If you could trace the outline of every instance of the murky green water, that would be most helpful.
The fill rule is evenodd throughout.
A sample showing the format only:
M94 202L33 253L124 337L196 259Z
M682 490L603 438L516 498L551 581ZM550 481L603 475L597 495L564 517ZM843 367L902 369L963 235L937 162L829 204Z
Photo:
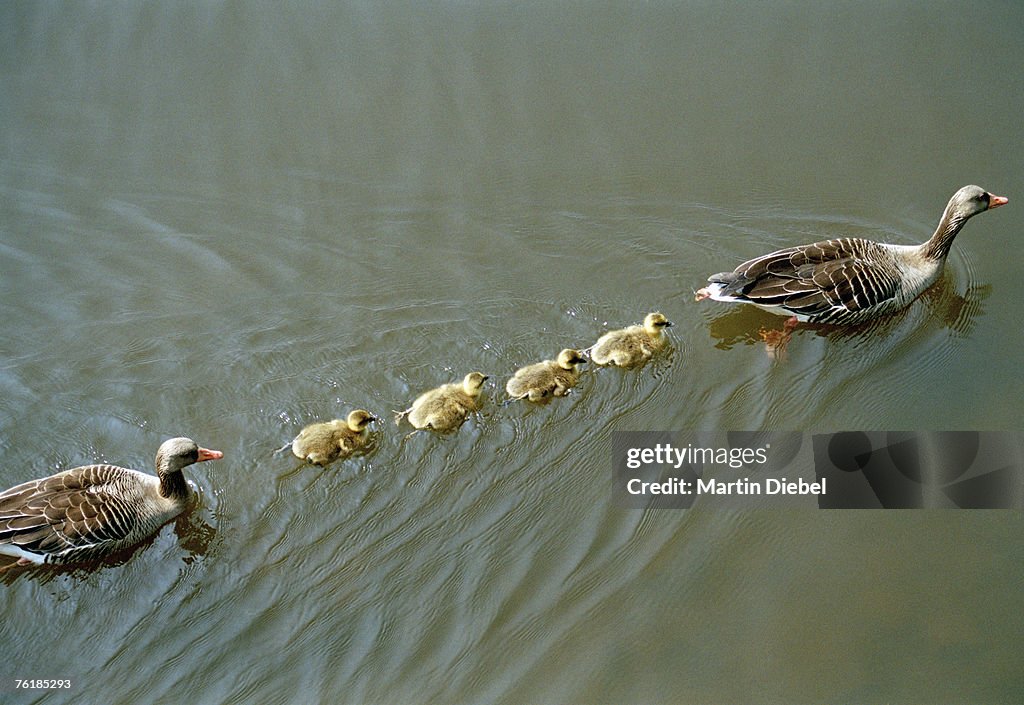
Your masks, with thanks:
M384 4L3 4L0 18L0 487L100 459L147 470L162 439L184 433L227 457L192 469L202 505L125 560L89 569L38 571L3 579L2 702L388 703L1013 702L1022 699L1022 522L1018 512L624 511L609 494L611 433L623 430L1021 430L1020 260L1024 28L1013 3L732 4L397 3ZM781 363L767 358L757 331L779 321L764 313L691 299L705 277L769 249L844 234L910 244L928 238L950 194L968 182L1010 197L1010 205L968 223L937 286L902 315L854 333L799 329ZM318 471L270 454L304 425L362 406L387 416L425 389L478 368L495 378L484 411L452 437L413 436L385 424L375 454ZM674 322L672 352L640 371L589 373L575 394L543 408L497 405L505 377L518 366L581 345L659 308ZM13 678L71 678L71 690L29 693L13 690Z

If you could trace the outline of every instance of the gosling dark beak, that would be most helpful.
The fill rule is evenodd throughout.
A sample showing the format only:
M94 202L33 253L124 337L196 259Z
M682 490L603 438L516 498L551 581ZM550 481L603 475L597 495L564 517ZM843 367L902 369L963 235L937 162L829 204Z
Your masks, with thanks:
M997 196L990 193L989 196L989 209L992 209L1008 203L1008 197Z

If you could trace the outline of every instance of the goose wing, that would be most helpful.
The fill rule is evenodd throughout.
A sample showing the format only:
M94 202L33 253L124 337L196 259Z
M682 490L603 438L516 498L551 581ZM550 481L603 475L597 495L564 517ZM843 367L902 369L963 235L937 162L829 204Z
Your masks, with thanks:
M709 281L722 284L721 295L763 306L784 308L798 315L810 317L837 311L851 313L879 306L895 296L899 290L900 280L892 253L883 245L862 239L834 239L803 246L784 249L755 258L741 264L733 271L712 276Z
M117 486L126 484L135 471L108 465L93 465L78 468L18 485L0 494L0 544L10 544L26 552L44 556L91 549L109 542L116 542L130 535L137 522L137 517L126 504L127 498Z

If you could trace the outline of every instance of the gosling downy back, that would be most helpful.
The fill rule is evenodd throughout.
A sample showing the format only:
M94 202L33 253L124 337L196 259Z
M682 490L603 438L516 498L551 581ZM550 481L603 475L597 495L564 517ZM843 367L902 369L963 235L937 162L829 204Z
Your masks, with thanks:
M611 331L602 336L591 349L590 354L592 360L598 365L613 365L628 367L641 364L652 358L655 353L665 345L667 338L664 334L664 329L673 325L661 312L652 312L646 316L642 325L635 325L622 329Z
M471 372L459 383L446 384L426 392L418 397L410 408L398 414L395 421L400 421L402 417L407 416L410 423L418 430L431 430L441 432L453 431L461 425L469 414L479 409L479 399L484 384L489 377L481 372Z
M563 349L555 360L547 360L520 368L506 383L506 391L513 400L526 398L532 401L540 401L568 394L570 389L579 381L579 365L586 363L586 358L576 349Z
M293 454L298 458L314 465L324 466L340 459L349 457L358 451L367 449L370 441L369 426L378 419L365 409L356 409L349 413L345 420L337 419L327 422L317 423L305 427L293 441L291 447Z

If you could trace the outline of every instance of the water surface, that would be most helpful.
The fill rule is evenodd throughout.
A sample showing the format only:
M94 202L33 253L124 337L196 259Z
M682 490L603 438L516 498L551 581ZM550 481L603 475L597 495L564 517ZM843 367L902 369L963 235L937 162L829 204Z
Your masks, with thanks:
M624 430L1020 430L1019 257L1024 36L1011 4L920 3L822 7L815 3L602 5L451 3L117 5L10 3L0 9L0 486L97 460L148 469L162 439L185 433L226 458L191 469L201 504L134 553L99 566L5 576L3 702L587 702L1011 702L1021 699L1022 558L1018 512L622 511L609 495L611 433ZM971 221L957 240L941 282L902 314L853 331L800 328L780 361L767 356L757 331L781 322L764 312L691 299L706 276L770 249L844 234L910 244L929 237L950 194L970 182L1011 198L1009 206ZM387 418L424 390L478 368L494 377L484 409L452 437L412 436L386 422L375 453L319 471L271 453L304 425L362 406ZM606 329L634 323L658 309L674 321L672 351L640 371L601 370L585 376L577 392L547 407L499 406L504 379L518 366L593 342ZM69 691L14 692L12 678L72 678Z

